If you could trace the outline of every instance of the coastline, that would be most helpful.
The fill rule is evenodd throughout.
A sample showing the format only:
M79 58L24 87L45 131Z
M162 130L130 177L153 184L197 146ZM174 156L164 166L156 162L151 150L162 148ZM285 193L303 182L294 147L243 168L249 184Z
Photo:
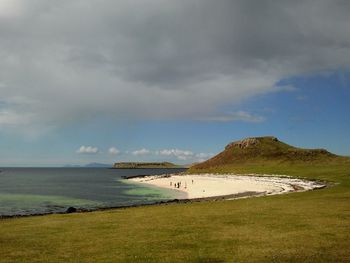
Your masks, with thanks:
M202 198L197 198L187 199L189 198L177 199L178 198L167 200L159 201L147 203L121 206L113 206L96 208L92 209L76 208L76 211L72 212L64 211L66 212L55 212L39 213L16 215L4 215L0 216L0 221L3 220L10 219L31 217L53 215L76 214L88 213L92 212L116 210L141 207L152 206L165 205L178 204L182 204L200 202L214 201L231 200L235 199L252 197L256 196L260 196L260 193L254 192L242 192L244 193L227 195L214 196Z
M89 209L82 208L68 207L66 211L62 212L55 212L39 213L16 215L4 215L0 216L0 220L4 220L8 219L59 214L68 214L72 213L76 214L93 212L98 211L103 211L124 209L148 206L167 205L182 203L188 203L214 201L231 200L244 198L274 195L296 192L301 192L313 190L322 189L330 185L325 182L308 180L304 179L300 179L293 177L281 175L259 175L255 174L247 175L217 174L193 175L180 174L149 175L141 175L126 177L124 179L135 183L144 185L148 187L153 187L162 188L168 190L179 191L183 194L188 194L183 198L175 198L167 200L157 201L148 203L127 205L123 206L118 206L100 207ZM248 190L228 193L220 191L219 194L212 195L207 191L205 196L197 197L187 195L189 194L183 189L174 189L171 187L165 187L159 184L159 180L164 180L183 179L187 176L194 177L198 184L198 177L203 177L218 180L227 185L227 179L237 178L246 179L265 179L284 180L289 180L289 188L278 192L272 192ZM315 187L305 188L299 185L300 183L305 186L304 184ZM73 211L68 211L73 208Z

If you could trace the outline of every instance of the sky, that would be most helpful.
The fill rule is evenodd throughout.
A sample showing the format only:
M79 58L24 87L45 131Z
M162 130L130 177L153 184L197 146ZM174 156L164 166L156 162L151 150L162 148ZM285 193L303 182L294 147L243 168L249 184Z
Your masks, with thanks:
M229 142L252 136L272 135L289 144L307 148L325 148L339 155L350 155L350 15L350 2L346 0L288 1L218 0L62 0L58 1L36 0L0 0L0 166L56 166L94 162L111 163L119 161L169 161L184 164L206 160L221 151Z

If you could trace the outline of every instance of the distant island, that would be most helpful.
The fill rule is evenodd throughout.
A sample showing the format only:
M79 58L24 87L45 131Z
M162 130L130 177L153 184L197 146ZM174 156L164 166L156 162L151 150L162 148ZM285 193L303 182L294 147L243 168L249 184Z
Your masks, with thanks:
M85 165L68 164L63 166L65 168L109 168L113 166L110 164L101 163L93 162L94 163L89 163Z
M159 168L184 168L184 166L174 164L170 162L118 162L113 165L113 168L120 169L139 169L150 168L154 169Z

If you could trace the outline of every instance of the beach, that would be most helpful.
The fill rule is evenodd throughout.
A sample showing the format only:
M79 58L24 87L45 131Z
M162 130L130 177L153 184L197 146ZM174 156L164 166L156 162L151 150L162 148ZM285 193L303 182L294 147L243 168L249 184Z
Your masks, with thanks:
M191 199L225 196L230 196L249 192L255 194L249 194L256 196L281 194L291 192L295 192L306 191L325 187L325 184L318 182L300 179L284 176L256 175L236 175L232 174L228 175L216 174L192 174L190 175L169 174L165 175L161 175L138 177L130 178L131 181L142 184L179 191L186 194L184 198Z

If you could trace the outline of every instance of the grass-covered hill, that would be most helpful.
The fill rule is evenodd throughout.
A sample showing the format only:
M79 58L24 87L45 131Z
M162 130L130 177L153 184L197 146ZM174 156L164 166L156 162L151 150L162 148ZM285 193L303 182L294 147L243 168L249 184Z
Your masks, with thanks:
M280 141L275 137L269 136L265 137L260 137L248 138L228 144L223 151L207 161L197 164L191 167L190 172L213 171L213 172L226 171L234 171L242 167L247 168L253 166L272 166L301 165L315 165L328 163L329 164L350 163L350 158L336 155L331 153L324 149L305 149L294 147Z

